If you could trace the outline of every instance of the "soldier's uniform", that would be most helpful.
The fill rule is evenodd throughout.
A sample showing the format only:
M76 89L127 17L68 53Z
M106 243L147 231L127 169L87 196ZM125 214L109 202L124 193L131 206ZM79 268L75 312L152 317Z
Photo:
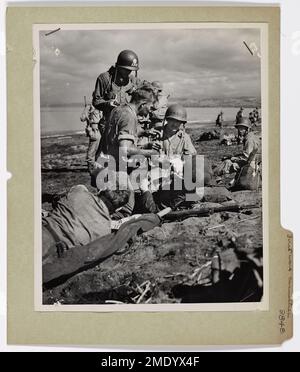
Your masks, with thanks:
M165 155L169 157L175 156L178 155L182 157L182 156L187 155L196 155L197 153L196 149L195 148L189 135L183 130L179 130L177 133L170 138L166 139L163 138L162 145L162 149Z
M216 126L220 127L221 128L222 128L224 120L223 117L223 113L220 113L217 118L216 121Z
M124 82L122 86L118 86L115 81L116 69L115 67L111 67L110 70L99 75L96 81L95 88L93 95L93 103L94 107L95 107L103 112L102 131L109 119L109 116L113 108L115 108L110 105L110 101L114 99L117 105L122 105L130 102L131 98L131 94L136 86L134 77L129 77L128 81Z
M243 153L244 157L248 160L250 157L252 158L251 165L255 165L256 162L260 160L259 157L261 152L260 145L260 141L256 135L252 132L249 132L245 138L244 142Z
M114 157L118 167L119 162L120 148L119 143L123 140L131 141L136 146L137 142L138 118L135 109L129 104L124 105L114 109L111 114L109 123L105 134L106 140L106 145L105 154L109 155Z
M104 202L98 197L89 192L87 188L83 185L79 185L74 187L62 198L58 201L57 205L53 211L49 216L42 219L43 261L51 254L50 250L55 249L58 240L63 243L68 249L76 246L85 245L111 232L111 223L109 210Z
M241 108L238 112L236 118L236 125L244 116L244 109Z
M80 118L82 122L86 122L86 134L89 139L89 141L86 159L87 159L88 168L90 172L93 168L101 139L101 133L99 129L99 124L103 116L102 112L96 109L91 105L87 105L84 110Z
M92 102L94 107L103 112L103 117L100 123L99 127L102 137L96 156L97 157L106 146L105 141L106 137L102 135L106 132L106 127L109 121L110 115L115 106L121 106L127 104L131 101L131 95L137 87L138 81L137 76L134 77L130 75L126 78L120 76L119 71L120 69L127 70L129 73L133 71L137 72L139 68L139 62L137 54L130 50L124 50L119 55L117 59L116 65L111 67L108 71L101 74L97 78L93 95L93 100Z
M124 140L130 141L136 145L137 143L137 133L138 119L137 114L135 110L130 104L127 104L122 106L116 107L111 113L110 119L105 133L105 138L106 146L104 150L105 155L109 156L114 158L116 166L116 171L119 172L120 170L119 157L120 159L120 142ZM128 187L133 190L130 195L128 203L123 207L119 214L114 217L118 218L122 218L131 215L133 211L135 203L135 199L134 192L130 183L129 176L128 179ZM122 159L126 162L130 159ZM130 167L128 170L130 171Z
M242 153L230 159L226 160L219 170L218 175L231 173L236 172L240 169L247 164L252 168L256 169L258 164L261 162L261 147L259 138L252 132L248 132L242 141L243 149ZM250 124L248 118L242 118L239 122L236 127L240 126L250 129Z

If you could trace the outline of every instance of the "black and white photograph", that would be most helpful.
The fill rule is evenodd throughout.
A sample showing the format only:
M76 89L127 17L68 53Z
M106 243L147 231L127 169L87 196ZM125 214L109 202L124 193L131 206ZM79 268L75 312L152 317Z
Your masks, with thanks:
M59 310L140 311L221 309L236 310L260 309L268 303L267 250L264 213L265 165L263 159L265 137L268 130L266 96L266 27L256 24L191 23L187 24L140 24L34 25L34 100L36 148L36 193L37 229L35 247L35 284L39 308L43 310Z

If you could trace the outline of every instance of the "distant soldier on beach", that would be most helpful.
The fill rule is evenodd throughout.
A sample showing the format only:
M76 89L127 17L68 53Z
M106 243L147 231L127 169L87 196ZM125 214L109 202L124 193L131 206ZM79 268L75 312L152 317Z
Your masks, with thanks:
M244 109L245 108L241 107L236 116L236 124L238 123L240 119L244 117Z
M254 118L255 123L259 122L260 118L259 110L257 106L253 112Z
M102 112L96 109L90 104L86 104L83 112L80 118L81 122L86 122L86 126L85 131L86 131L86 135L89 139L88 149L86 157L89 171L91 171L93 167L101 138L101 134L99 129L99 125L101 120L103 116Z
M216 122L216 126L220 128L222 128L224 123L224 118L223 116L224 114L222 110L217 117Z
M251 112L250 112L249 116L249 120L252 126L256 125L255 124L255 116L253 111Z

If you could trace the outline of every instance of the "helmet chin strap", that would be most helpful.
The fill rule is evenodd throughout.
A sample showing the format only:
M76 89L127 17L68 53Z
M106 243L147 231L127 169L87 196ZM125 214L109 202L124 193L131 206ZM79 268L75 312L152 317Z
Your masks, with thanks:
M118 70L118 67L116 63L115 65L115 69L114 74L113 83L116 83L116 79Z

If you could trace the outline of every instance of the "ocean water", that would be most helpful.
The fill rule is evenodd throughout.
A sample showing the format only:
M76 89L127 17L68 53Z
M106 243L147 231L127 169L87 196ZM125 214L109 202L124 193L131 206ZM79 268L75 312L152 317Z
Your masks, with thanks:
M56 134L68 133L84 131L85 123L80 122L80 116L84 108L76 107L72 108L54 107L50 108L41 108L41 132L42 136ZM188 112L188 127L200 127L202 123L212 123L214 126L217 116L221 110L224 112L224 121L234 121L239 108L208 107L210 108L195 107L191 108L187 108ZM252 109L245 109L245 114L248 115Z

